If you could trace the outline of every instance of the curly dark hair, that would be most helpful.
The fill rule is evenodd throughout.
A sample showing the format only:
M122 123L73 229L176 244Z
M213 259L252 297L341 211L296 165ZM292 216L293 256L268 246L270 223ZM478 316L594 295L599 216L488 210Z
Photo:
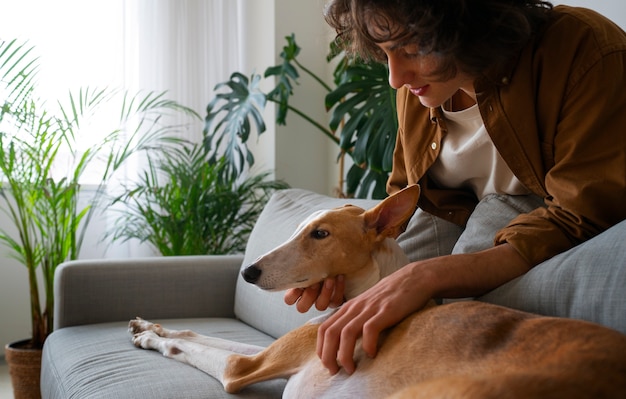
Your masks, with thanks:
M336 42L350 54L368 60L386 62L386 55L376 44L387 42L393 42L401 44L417 44L421 54L437 54L441 61L437 74L444 78L454 76L458 69L475 76L482 74L490 67L508 61L549 18L553 6L550 2L538 0L331 0L326 6L324 14L326 21L337 33Z

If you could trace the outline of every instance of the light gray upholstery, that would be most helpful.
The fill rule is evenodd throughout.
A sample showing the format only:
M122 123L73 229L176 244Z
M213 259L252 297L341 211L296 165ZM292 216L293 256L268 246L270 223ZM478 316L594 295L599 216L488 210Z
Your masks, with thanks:
M188 399L213 398L280 398L285 384L284 380L269 381L251 386L235 396L225 393L220 383L197 369L165 357L154 351L141 350L133 346L127 329L128 321L113 322L69 327L59 330L50 336L44 348L41 382L42 398L111 399L175 398ZM232 318L201 318L197 319L154 319L173 329L191 329L200 333L257 345L268 345L272 338Z
M101 260L84 260L69 262L59 266L55 278L55 305L54 326L55 330L68 326L90 324L124 320L137 316L147 318L181 318L202 317L209 315L216 317L233 317L234 285L238 276L237 271L243 258L242 254L228 256L202 256Z
M486 301L534 313L587 320L608 326L626 334L626 220L596 237L564 253L558 255L540 264L524 275L498 288L480 299Z

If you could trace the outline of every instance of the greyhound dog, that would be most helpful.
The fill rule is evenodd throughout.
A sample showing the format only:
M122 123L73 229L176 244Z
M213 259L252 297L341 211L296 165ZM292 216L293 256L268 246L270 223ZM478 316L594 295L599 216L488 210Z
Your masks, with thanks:
M436 306L433 302L383 333L376 358L369 358L358 344L355 351L356 371L350 375L343 371L331 376L316 355L316 343L319 320L314 320L284 335L266 348L198 335L190 331L174 331L138 318L130 321L129 329L133 335L132 341L137 347L156 350L166 356L194 366L220 381L227 392L234 393L251 384L277 378L288 378L283 398L382 398L386 397L401 398L626 398L626 335L593 323L568 319L539 316L477 301L465 301ZM356 296L386 276L409 262L394 239L414 212L419 193L419 186L411 186L380 202L377 206L367 211L351 205L331 210L316 212L301 224L289 240L260 258L242 271L243 278L267 291L309 286L326 278L341 274L345 276L347 300Z

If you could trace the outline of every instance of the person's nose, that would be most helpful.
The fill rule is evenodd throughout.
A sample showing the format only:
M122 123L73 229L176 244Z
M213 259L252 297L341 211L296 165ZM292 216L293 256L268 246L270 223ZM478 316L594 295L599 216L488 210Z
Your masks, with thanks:
M415 77L415 72L412 68L412 64L404 60L403 60L396 56L388 56L389 78L389 85L395 89L398 89L405 85L410 85Z

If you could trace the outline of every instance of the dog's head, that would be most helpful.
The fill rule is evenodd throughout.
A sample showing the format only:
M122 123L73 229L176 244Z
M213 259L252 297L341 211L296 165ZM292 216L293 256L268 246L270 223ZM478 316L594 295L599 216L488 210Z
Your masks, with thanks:
M415 185L406 188L383 200L376 206L369 210L350 205L334 209L315 212L302 222L293 235L283 244L257 259L254 263L243 270L242 275L245 280L263 289L275 291L309 286L330 277L342 274L346 277L346 297L349 291L362 291L372 285L381 278L381 268L389 265L379 265L378 259L385 259L384 262L399 262L397 258L399 249L393 240L401 233L404 226L415 210L420 188ZM392 266L396 268L407 262L404 256L401 265Z

